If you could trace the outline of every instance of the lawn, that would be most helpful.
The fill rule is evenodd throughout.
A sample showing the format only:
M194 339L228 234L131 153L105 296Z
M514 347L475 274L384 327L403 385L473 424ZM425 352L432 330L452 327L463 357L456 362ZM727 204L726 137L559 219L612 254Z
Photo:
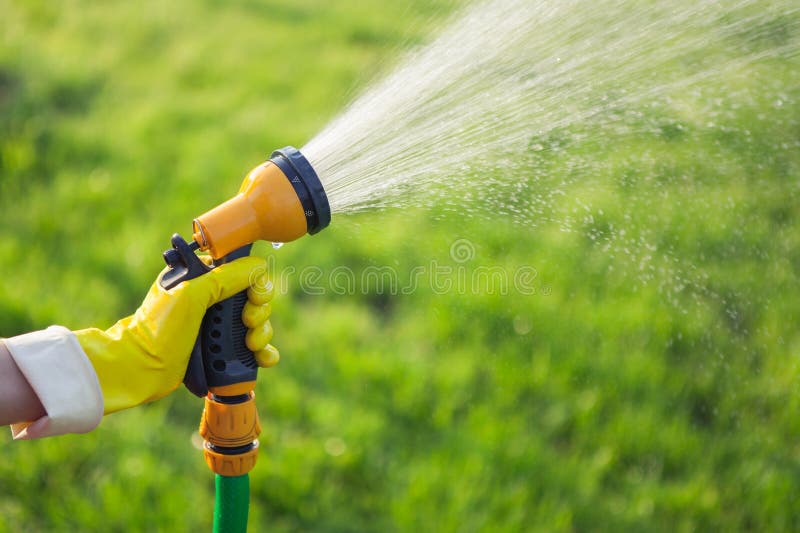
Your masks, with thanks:
M800 201L800 15L769 20L761 44L794 50L714 79L708 93L734 86L747 98L726 98L716 107L695 105L707 95L696 92L638 110L657 128L609 139L592 139L592 122L582 125L584 137L558 131L533 139L523 164L569 178L548 219L534 226L515 225L465 204L465 216L439 216L422 208L336 216L326 231L275 250L260 242L254 252L269 256L278 287L273 322L282 363L260 374L257 396L263 426L260 462L252 474L252 531L669 531L800 530ZM106 327L135 310L158 272L172 232L189 235L191 219L235 193L242 176L277 147L308 142L374 76L391 68L400 47L421 44L455 6L453 2L403 1L66 2L0 1L0 337L55 325ZM15 443L3 433L6 460L0 461L0 531L199 531L211 528L214 484L195 437L202 402L182 389L159 402L110 416L91 434ZM583 209L577 200L590 201L593 217L574 217L567 232L562 221ZM627 239L610 241L611 228L629 228ZM570 138L560 151L537 149Z

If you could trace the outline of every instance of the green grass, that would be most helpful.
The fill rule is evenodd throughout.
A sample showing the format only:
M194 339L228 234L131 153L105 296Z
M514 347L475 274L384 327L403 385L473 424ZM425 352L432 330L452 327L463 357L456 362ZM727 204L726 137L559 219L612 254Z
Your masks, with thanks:
M568 216L582 197L603 212L568 234L547 221L532 229L485 218L439 218L426 211L371 213L337 219L326 232L273 251L259 244L288 282L275 305L274 322L282 364L260 374L258 401L264 429L260 462L252 474L251 522L253 531L796 530L800 527L799 407L800 135L798 54L730 73L707 93L733 86L746 97L736 106L711 111L702 94L686 94L671 107L640 109L660 129L605 141L589 137L558 152L530 152L530 164L547 168L551 177L570 176L567 195L553 206L553 215ZM12 335L58 323L69 327L106 326L134 310L163 264L160 255L175 230L187 235L192 217L230 196L245 172L278 146L303 144L347 102L349 92L392 63L398 45L418 41L453 7L447 2L77 2L0 2L0 335ZM92 434L16 443L3 435L6 458L0 465L0 531L196 531L211 528L214 480L192 442L202 404L182 389L161 402L110 416ZM433 262L471 274L478 266L535 267L534 294L438 292L425 282L411 294L388 295L375 289L340 296L325 281L323 295L306 294L301 271L390 266L407 280L415 267ZM651 277L638 271L639 255L604 251L613 226L671 252L656 257ZM797 44L797 20L788 19L761 34ZM451 259L450 248L456 239L469 239L476 257L462 264ZM540 144L567 142L568 132L554 132ZM675 285L674 272L690 277L686 288ZM705 114L720 110L713 128Z

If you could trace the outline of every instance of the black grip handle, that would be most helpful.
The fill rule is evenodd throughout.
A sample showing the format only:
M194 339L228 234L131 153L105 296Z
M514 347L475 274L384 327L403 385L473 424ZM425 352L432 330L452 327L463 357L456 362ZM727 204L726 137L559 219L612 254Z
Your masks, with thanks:
M206 395L209 387L215 387L256 380L258 367L253 353L246 346L246 337L247 329L242 320L242 312L247 301L247 291L244 290L227 299L212 305L207 311L203 319L199 333L191 354L184 379L184 384L194 394L201 397ZM186 243L177 233L172 239L173 249L165 252L164 257L171 269L162 277L161 285L168 290L183 281L195 278L211 270L195 255L193 246ZM245 245L212 264L215 267L250 254L251 245Z
M203 319L199 336L199 346L205 380L206 388L256 380L258 367L253 353L247 348L245 340L247 329L242 320L242 312L247 301L247 294L246 290L213 305L208 309ZM221 259L213 262L215 267L248 255L252 245L247 245L232 252ZM185 382L190 379L189 373L194 369L190 363L185 378Z
M256 380L258 367L253 352L247 348L245 340L247 329L242 320L242 312L247 301L247 292L243 291L214 305L207 311L203 320L200 334L203 364L208 388Z

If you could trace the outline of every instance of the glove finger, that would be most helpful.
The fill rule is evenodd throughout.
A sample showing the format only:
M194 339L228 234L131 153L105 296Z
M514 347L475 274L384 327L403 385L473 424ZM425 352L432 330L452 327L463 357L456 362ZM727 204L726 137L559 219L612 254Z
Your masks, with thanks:
M265 273L253 282L248 290L248 300L254 304L261 305L269 302L273 299L274 293L274 285L271 280L269 280Z
M280 361L280 354L277 348L270 344L268 344L264 349L259 351L254 354L257 363L259 367L266 368L274 366Z
M213 266L213 258L209 255L198 255L198 257L205 265L210 267Z
M242 312L242 320L246 327L250 329L258 328L265 322L268 320L271 314L271 304L267 303L262 305L256 305L249 301L247 301Z
M265 321L260 327L248 330L245 338L248 349L254 352L258 352L264 349L273 337L273 329L270 321Z
M207 274L193 280L192 283L206 284L210 293L209 305L228 298L246 289L266 272L266 261L260 257L248 256L225 264L215 268Z

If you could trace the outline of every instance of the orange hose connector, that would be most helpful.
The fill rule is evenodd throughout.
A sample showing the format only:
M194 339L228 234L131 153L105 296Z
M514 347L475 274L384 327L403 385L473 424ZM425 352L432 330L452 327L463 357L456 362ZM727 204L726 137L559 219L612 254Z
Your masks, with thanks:
M245 394L238 396L217 396L210 392L206 397L204 409L200 424L199 434L204 438L204 458L210 469L217 474L225 476L238 476L248 473L256 464L259 445L257 438L261 431L255 400L255 395L252 390Z

